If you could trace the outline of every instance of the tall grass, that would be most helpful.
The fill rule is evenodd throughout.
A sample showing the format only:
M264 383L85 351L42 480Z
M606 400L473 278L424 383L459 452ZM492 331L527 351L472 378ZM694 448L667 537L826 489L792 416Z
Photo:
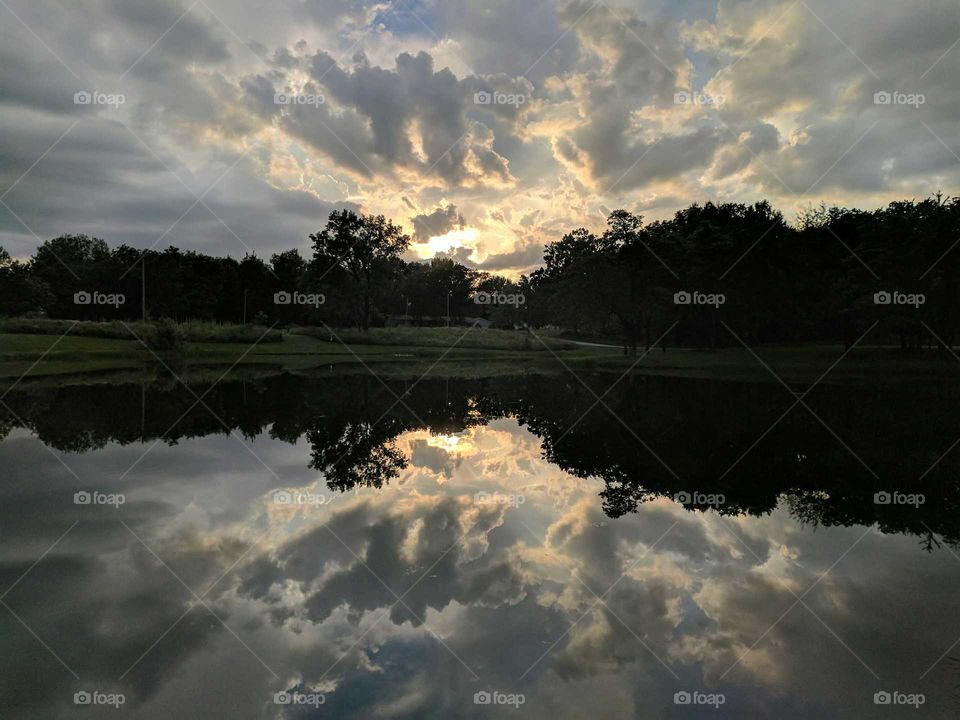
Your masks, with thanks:
M170 322L157 323L153 322L128 322L114 321L104 322L19 318L0 318L0 333L9 333L51 335L68 335L132 340L139 337L149 344L159 332L170 335ZM261 342L280 342L283 334L278 330L269 330L265 327L256 325L237 325L198 321L189 321L176 324L176 333L183 342L210 343L241 343L252 344L262 336Z

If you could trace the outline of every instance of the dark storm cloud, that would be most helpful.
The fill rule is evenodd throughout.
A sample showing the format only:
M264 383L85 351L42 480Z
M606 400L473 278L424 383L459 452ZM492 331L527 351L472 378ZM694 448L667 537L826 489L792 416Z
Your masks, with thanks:
M591 50L607 61L609 68L608 78L628 97L643 104L661 102L672 102L681 75L690 66L678 37L676 25L669 20L647 20L637 12L602 8L597 12L592 11L590 0L574 0L562 9L560 15L564 22L575 27L579 38Z
M464 535L482 537L499 521L503 507L481 506L471 527L464 529L461 522L465 508L463 502L447 499L437 504L414 505L406 512L372 515L373 507L362 506L339 515L326 527L320 528L286 547L271 562L263 559L252 568L241 586L241 592L270 601L269 589L282 579L302 583L306 615L314 623L324 623L337 608L346 603L354 613L389 608L391 621L396 624L410 622L416 627L423 623L428 609L441 610L454 601L464 604L479 602L494 605L515 600L523 593L523 581L514 569L490 557L480 566L462 567L463 546L457 541ZM343 568L334 571L316 587L314 581L331 562ZM419 527L411 547L409 534L414 527ZM430 576L414 584L429 568Z
M429 469L436 473L441 473L447 476L451 475L454 465L454 460L444 449L429 445L426 440L421 438L411 442L411 464L416 467L421 467Z
M428 214L419 214L409 218L414 228L414 240L418 242L426 242L430 237L443 235L454 229L462 229L465 225L465 220L454 205L450 204L443 208L439 208Z
M151 63L151 59L167 57L181 65L186 60L201 63L216 63L228 59L230 55L224 40L220 38L216 23L197 14L187 12L191 5L177 0L164 0L148 3L132 3L125 0L110 0L102 10L121 22L126 30L138 36L140 40L149 43L138 53L128 55L118 62L126 69L137 61L158 38L163 37L158 53L149 52L141 62Z
M308 234L324 223L329 211L343 207L357 210L356 203L328 203L305 191L282 191L258 179L252 160L236 154L195 175L177 163L176 158L165 153L158 160L137 138L116 121L95 119L81 122L30 172L29 181L18 184L3 200L15 214L0 206L0 226L8 238L4 243L14 255L30 255L39 241L19 223L18 217L42 239L77 231L104 238L113 245L125 242L136 247L179 245L204 246L215 252L243 255L249 246L265 255L305 243ZM7 113L0 113L0 128L17 134L22 143L4 147L0 162L3 182L8 186L41 154L52 132L68 130L69 125L44 119L28 125ZM210 209L196 203L197 197L210 190L202 199ZM180 181L164 166L164 162L180 177ZM194 209L177 222L192 205Z
M542 264L544 247L542 242L535 238L529 238L510 252L490 255L484 261L476 264L479 269L496 271L502 269L527 269Z
M374 66L361 54L356 57L351 71L344 70L329 54L322 52L312 56L309 65L312 82L303 92L322 94L326 102L313 106L289 106L282 113L281 122L284 129L367 179L381 173L390 177L399 169L409 169L429 177L441 177L447 184L499 184L512 182L507 160L492 147L496 136L485 124L472 118L475 113L474 93L483 90L485 81L472 78L459 80L447 69L435 70L433 58L425 52L398 55L393 70ZM248 81L246 87L262 111L269 111L268 102L276 92L293 92L287 83L259 79ZM515 117L519 111L515 108L497 108L498 114ZM490 81L501 88L511 81L502 78ZM514 89L525 92L526 85L521 81ZM280 107L273 110L280 116Z

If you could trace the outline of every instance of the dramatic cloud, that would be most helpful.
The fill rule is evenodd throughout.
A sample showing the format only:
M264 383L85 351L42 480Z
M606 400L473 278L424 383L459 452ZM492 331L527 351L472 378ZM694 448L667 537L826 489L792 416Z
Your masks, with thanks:
M657 220L692 202L770 200L790 217L808 203L822 200L871 208L899 198L958 192L960 143L957 40L960 6L950 0L875 8L863 3L719 0L707 3L592 3L587 0L498 0L492 3L428 0L392 5L363 0L280 0L268 9L238 1L98 0L66 8L52 0L12 0L0 10L0 127L6 140L0 158L0 244L19 257L29 256L39 241L64 232L85 232L143 248L159 243L237 255L300 247L331 209L349 207L388 215L404 225L426 252L448 253L485 269L516 274L538 263L540 246L576 226L601 227L604 208L623 207Z
M449 205L445 208L440 208L428 214L420 214L410 218L414 228L414 239L418 242L427 242L430 237L442 235L454 229L462 229L465 225L465 221L454 205Z
M309 465L310 448L261 435L247 439L257 458L238 450L236 437L212 436L159 446L121 483L111 482L140 457L149 443L120 444L63 458L80 477L103 477L102 491L127 494L122 511L72 504L77 481L30 433L16 428L0 447L7 479L0 492L5 539L0 576L7 588L29 571L4 600L90 686L127 693L126 714L140 719L168 716L186 701L217 716L225 708L271 708L274 692L296 686L326 693L325 712L340 717L421 717L437 707L471 707L478 686L525 693L524 718L576 718L601 705L617 716L633 716L653 702L666 706L679 687L724 692L730 714L765 717L786 706L799 718L829 711L845 717L870 716L877 687L915 688L927 693L927 712L948 716L954 684L946 668L922 682L916 679L953 641L955 562L946 549L926 555L913 539L862 527L804 528L782 507L760 518L688 511L665 499L643 504L636 513L611 521L599 508L600 481L573 478L542 460L540 442L512 419L503 419L453 435L408 432L396 442L415 462L383 489L332 495ZM6 611L0 618L10 649L3 667L7 694L24 717L64 717L78 685L49 652ZM279 482L256 458L284 478L284 486L325 496L323 504L278 505L270 499ZM202 594L209 609L195 604L188 587ZM24 514L24 502L45 512ZM53 549L50 544L79 521Z

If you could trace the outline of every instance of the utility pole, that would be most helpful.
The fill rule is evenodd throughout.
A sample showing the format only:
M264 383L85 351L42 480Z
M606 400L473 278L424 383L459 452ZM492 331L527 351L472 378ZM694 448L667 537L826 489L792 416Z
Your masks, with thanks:
M243 324L246 325L247 298L248 290L244 288L243 303Z
M146 250L141 258L142 268L142 318L143 322L146 322L147 315L146 302Z

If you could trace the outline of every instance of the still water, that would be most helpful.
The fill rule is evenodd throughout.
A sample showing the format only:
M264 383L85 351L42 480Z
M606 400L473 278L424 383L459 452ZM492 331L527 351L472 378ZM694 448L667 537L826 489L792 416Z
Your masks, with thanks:
M126 717L143 718L804 718L957 717L960 675L960 552L958 387L898 383L817 387L801 405L780 385L627 377L597 403L616 376L528 375L473 379L412 379L333 374L197 381L186 387L170 377L145 382L18 386L0 408L0 718Z

